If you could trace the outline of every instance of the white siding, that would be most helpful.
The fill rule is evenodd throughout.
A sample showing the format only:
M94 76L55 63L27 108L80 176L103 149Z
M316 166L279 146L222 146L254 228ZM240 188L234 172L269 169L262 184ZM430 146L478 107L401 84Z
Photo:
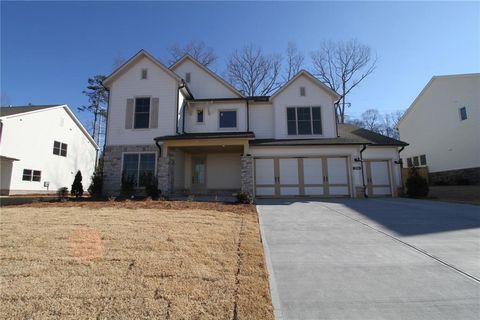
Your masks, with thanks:
M238 98L239 96L221 82L213 77L207 72L188 59L185 59L180 65L176 66L173 70L177 75L183 79L186 79L186 73L191 73L191 80L187 85L195 99L212 98Z
M256 139L263 139L274 138L273 113L273 106L270 104L262 104L252 103L249 107L250 131L254 131Z
M434 172L466 168L480 167L480 74L474 75L435 78L430 86L416 102L399 125L400 136L402 140L410 144L402 153L402 158L406 158L425 154L430 172ZM468 119L460 121L459 108L466 106ZM403 165L407 165L406 160Z
M139 144L152 143L155 137L175 134L176 130L177 116L178 85L177 81L147 58L144 58L127 70L111 84L109 109L108 118L107 145L134 145ZM125 118L126 102L128 98L143 97L159 97L158 129L125 129ZM141 69L148 69L148 79L141 80Z
M66 187L70 188L77 170L81 171L83 178L82 182L85 193L90 183L90 178L93 173L95 164L96 149L66 111L62 108L40 110L29 114L21 114L2 118L3 126L1 145L1 151L2 155L20 159L20 161L13 161L10 189L16 191L12 193L37 192L44 192L48 189L43 187L45 180L50 182L49 191L55 192L59 187ZM22 181L23 169L41 170L41 182ZM66 157L53 154L53 146L55 140L68 145Z
M246 106L244 102L220 102L216 103L192 103L187 107L185 129L187 133L214 132L227 132L246 131L247 127L246 122ZM219 112L223 110L237 110L237 128L227 128L219 129ZM204 113L204 123L197 123L197 109L203 109Z
M336 137L335 117L334 106L334 99L326 91L315 84L305 76L302 75L276 96L273 98L275 133L275 139L282 139L315 138L322 137ZM322 128L323 135L293 136L287 134L287 124L286 107L296 107L297 106L321 106ZM300 96L300 87L305 87L306 92L306 96Z

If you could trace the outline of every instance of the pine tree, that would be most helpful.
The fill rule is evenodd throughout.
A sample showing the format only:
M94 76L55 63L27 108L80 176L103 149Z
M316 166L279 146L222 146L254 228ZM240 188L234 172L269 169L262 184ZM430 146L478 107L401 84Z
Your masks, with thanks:
M82 180L82 175L79 169L77 173L75 176L74 181L71 187L71 193L72 197L73 195L77 198L82 196L84 191L83 189Z

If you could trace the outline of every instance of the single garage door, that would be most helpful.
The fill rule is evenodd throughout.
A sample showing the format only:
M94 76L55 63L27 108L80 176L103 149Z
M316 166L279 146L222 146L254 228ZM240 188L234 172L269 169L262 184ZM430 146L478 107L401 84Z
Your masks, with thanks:
M367 180L367 191L369 196L392 196L391 181L389 161L385 160L366 160L365 165Z
M348 172L348 162L346 157L310 157L308 158L261 158L255 159L255 184L256 196L350 196L350 180Z

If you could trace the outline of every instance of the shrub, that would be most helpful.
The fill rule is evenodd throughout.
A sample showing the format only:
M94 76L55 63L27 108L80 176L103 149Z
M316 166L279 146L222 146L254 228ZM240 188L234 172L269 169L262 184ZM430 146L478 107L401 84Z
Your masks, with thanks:
M150 173L148 176L144 178L143 182L145 186L145 191L147 196L151 197L154 201L158 199L160 195L160 191L158 188L158 179Z
M240 192L238 193L237 194L237 202L245 204L252 204L253 202L253 197L250 193L246 192Z
M88 191L91 196L96 198L101 197L103 188L103 176L101 172L94 172L91 178L91 183L89 187L88 186Z
M420 175L416 167L412 167L409 172L409 176L406 182L406 189L407 187L406 194L410 197L425 197L428 195L429 189L428 183L426 179L421 176Z
M125 172L122 173L121 190L121 196L127 198L129 198L133 196L134 186L135 186L134 177L126 174Z
M84 191L83 189L82 180L82 176L80 171L79 169L75 176L73 183L71 187L71 195L76 197L77 198L82 196Z
M59 200L64 201L66 198L69 192L68 188L66 187L62 187L57 190L57 196Z

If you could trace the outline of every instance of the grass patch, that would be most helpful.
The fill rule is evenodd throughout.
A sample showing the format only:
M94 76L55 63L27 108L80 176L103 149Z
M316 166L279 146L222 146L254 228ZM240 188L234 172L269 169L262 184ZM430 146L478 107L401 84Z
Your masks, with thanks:
M128 202L44 203L2 208L0 230L1 235L0 258L1 295L0 308L5 318L108 318L123 319L146 318L183 319L272 319L273 315L256 213L253 206L187 202L127 201Z

